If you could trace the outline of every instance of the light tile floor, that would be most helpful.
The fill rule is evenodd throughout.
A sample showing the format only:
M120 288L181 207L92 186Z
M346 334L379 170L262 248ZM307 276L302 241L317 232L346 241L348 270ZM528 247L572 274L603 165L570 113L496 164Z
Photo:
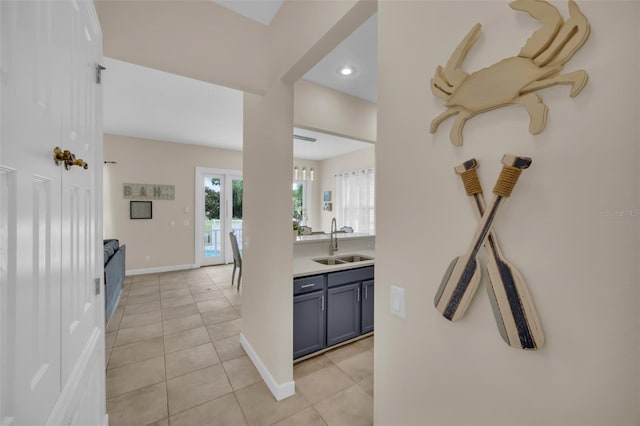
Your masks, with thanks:
M127 277L119 306L106 327L106 361L107 409L110 425L226 425L230 426L255 425L372 425L373 419L373 336L294 365L295 395L280 402L275 400L239 343L242 298L230 282L232 266L226 265L192 270Z

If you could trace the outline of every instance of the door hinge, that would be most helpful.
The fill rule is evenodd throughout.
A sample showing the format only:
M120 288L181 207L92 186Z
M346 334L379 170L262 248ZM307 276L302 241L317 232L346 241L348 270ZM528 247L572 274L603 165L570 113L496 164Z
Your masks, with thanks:
M99 64L96 64L96 84L101 84L101 77L102 71L106 69L106 68Z
M101 281L100 277L98 277L94 279L95 289L95 295L100 295L101 284L100 286Z

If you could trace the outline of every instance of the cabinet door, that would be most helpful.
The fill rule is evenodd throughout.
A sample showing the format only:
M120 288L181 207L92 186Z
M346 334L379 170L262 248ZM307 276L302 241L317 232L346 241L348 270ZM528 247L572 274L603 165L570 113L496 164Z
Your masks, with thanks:
M318 292L308 293L294 297L293 314L293 357L295 359L324 348L326 344L325 313L325 295L324 291L316 291Z
M360 333L361 312L360 307L360 292L361 284L360 282L327 289L327 347L358 336Z
M373 331L374 327L374 281L372 280L362 282L362 334L367 333Z

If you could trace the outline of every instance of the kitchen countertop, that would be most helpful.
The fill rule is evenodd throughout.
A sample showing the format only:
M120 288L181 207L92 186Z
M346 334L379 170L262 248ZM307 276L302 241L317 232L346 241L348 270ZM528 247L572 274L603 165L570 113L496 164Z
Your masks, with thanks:
M375 260L347 263L336 265L325 265L313 261L313 259L331 257L327 254L323 255L305 256L294 256L293 269L293 276L294 278L337 271L357 268L374 265ZM333 257L352 255L358 254L371 257L375 257L375 250L371 249L359 249L361 250L337 251Z
M297 236L294 244L313 243L326 240L330 240L330 233L323 234L314 234ZM345 239L354 240L358 239L374 237L375 235L367 233L337 233L336 235L339 240Z

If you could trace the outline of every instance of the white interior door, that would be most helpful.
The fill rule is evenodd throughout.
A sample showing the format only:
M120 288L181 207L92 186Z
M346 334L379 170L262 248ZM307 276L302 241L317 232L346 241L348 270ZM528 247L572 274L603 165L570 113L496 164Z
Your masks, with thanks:
M95 85L95 64L101 60L101 33L92 2L83 0L0 1L2 82L0 109L1 130L0 149L0 424L102 424L105 419L104 401L103 296L94 294L94 278L101 276L101 264L96 264L96 253L101 235L101 213L96 204L100 202L102 143L100 87ZM54 146L72 151L90 163L88 171L74 165L69 171L53 162ZM93 395L93 400L86 400L83 395Z
M53 117L59 114L59 92L55 91L51 75L39 71L48 61L50 45L46 26L41 24L53 13L52 3L32 2L2 2L2 72L6 79L2 86L2 139L0 175L2 195L0 232L2 293L2 345L0 353L2 358L2 408L0 417L2 424L43 424L52 409L60 392L60 290L61 206L60 195L61 175L60 168L53 163L51 141L44 147L43 142L51 139L47 136L60 133Z
M71 2L67 2L70 13L63 13L60 20L67 20L70 31L65 32L70 48L58 53L63 57L58 80L59 89L70 93L62 105L64 111L61 130L62 146L89 164L86 170L81 166L72 166L62 172L61 190L62 210L62 341L62 379L64 385L73 372L83 352L95 334L100 332L101 323L97 321L97 306L102 298L96 297L95 277L102 277L102 273L98 271L96 263L97 227L97 200L102 198L96 190L99 177L96 172L102 170L102 165L94 161L101 156L95 151L102 150L101 106L102 102L100 86L96 84L96 66L101 60L101 41L99 27L89 19L90 15Z

